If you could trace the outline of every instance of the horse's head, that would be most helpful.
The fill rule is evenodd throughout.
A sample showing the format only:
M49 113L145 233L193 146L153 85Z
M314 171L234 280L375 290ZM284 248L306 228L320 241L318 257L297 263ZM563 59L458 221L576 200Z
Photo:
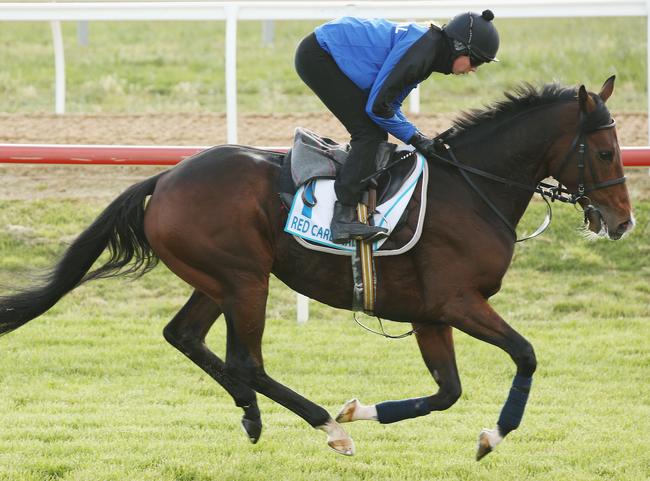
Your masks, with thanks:
M575 122L571 122L571 131L567 133L551 164L551 174L561 183L565 185L584 210L586 227L594 234L615 240L619 239L633 228L634 222L629 195L624 182L623 165L614 122L605 104L613 92L615 77L611 76L604 84L599 94L587 92L584 85L580 86L577 97L579 116L579 122L576 130Z

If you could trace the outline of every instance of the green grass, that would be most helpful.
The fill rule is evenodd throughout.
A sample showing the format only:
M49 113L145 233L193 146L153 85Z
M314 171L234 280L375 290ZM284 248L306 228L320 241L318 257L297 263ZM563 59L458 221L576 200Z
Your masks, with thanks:
M587 242L575 231L581 216L568 206L555 206L555 222L543 238L520 245L501 292L492 300L495 308L535 345L539 366L523 425L480 464L473 460L477 434L482 426L493 426L507 393L515 366L502 351L460 333L455 336L459 368L464 390L461 400L448 411L392 425L354 423L347 426L357 445L358 455L349 459L328 450L323 433L314 430L288 411L264 398L260 400L265 426L260 443L250 446L239 426L240 411L223 390L162 339L161 330L188 297L190 289L161 266L138 281L110 280L90 283L73 292L43 316L0 340L0 480L154 480L158 481L249 480L496 480L601 481L650 479L650 429L650 351L646 343L650 336L650 260L647 241L650 218L650 200L636 204L638 229L621 242ZM364 332L353 323L350 313L311 303L311 320L301 327L295 323L295 295L275 279L272 284L264 346L267 369L272 375L335 413L344 400L358 395L365 403L425 395L434 391L434 384L423 363L412 338L393 342ZM104 206L103 202L71 199L60 201L0 201L0 282L14 284L27 266L48 267L72 237L87 225ZM218 321L207 340L217 353L224 353L224 324ZM530 229L543 214L542 203L534 202L521 230ZM401 332L405 326L389 325L391 332Z
M76 22L65 22L63 27L67 69L67 112L141 112L200 111L225 111L224 22L90 22L90 45L84 47L77 43ZM646 27L644 18L570 18L566 19L498 19L501 37L500 64L485 66L476 74L464 77L434 75L422 85L422 112L454 112L497 99L501 93L524 81L539 85L556 80L569 85L584 83L591 90L597 90L609 75L618 75L616 93L611 102L611 110L646 111ZM277 22L273 46L263 46L261 22L239 22L238 31L238 78L239 108L244 112L267 113L320 111L324 108L293 71L293 54L297 43L320 22ZM47 22L33 23L1 22L0 30L0 112L49 112L53 110L53 55L50 28Z

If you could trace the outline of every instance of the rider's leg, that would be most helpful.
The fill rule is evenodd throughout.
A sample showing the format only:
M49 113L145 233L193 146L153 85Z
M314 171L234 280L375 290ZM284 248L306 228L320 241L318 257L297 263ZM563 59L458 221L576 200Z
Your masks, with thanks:
M335 190L339 201L336 205L332 228L333 234L338 234L338 240L343 242L356 237L366 238L373 237L386 230L378 227L361 224L357 219L355 209L365 186L361 185L360 180L374 172L375 158L379 144L387 139L387 133L370 119L365 112L368 95L343 73L329 54L321 48L313 33L302 41L297 50L295 60L296 69L299 75L347 129L351 136L351 152L335 183Z
M347 159L337 176L334 186L338 201L335 204L331 227L332 240L336 243L345 243L357 238L368 239L387 233L387 229L374 226L369 226L360 222L357 215L356 207L362 196L366 186L361 184L360 179L365 178L376 170L376 164L375 160L379 144L384 141L385 132L377 132L375 128L368 129L360 125L358 131L352 136L351 149Z

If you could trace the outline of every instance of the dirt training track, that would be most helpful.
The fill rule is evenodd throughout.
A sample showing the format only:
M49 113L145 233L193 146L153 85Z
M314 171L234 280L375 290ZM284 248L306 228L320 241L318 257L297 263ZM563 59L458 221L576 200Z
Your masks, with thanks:
M69 114L60 116L52 114L0 114L0 143L57 144L202 145L215 145L226 143L226 114L169 114L115 115L105 114L91 115ZM80 166L0 165L0 171L3 181L0 185L0 199L20 199L76 197L111 198L127 186L162 169L155 167L109 166ZM290 144L295 127L302 126L340 141L348 141L347 133L331 114L283 114L249 115L239 117L239 144L262 146L286 146ZM615 113L620 144L626 146L647 145L647 115L639 113ZM420 129L429 134L439 133L450 127L453 115L409 115ZM633 175L644 184L648 183L646 171L643 175ZM69 178L75 177L75 188L71 188Z

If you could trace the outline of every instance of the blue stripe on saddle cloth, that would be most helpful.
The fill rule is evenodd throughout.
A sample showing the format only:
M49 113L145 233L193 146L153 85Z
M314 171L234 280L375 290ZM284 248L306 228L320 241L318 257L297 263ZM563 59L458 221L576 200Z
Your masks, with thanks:
M301 186L294 197L284 230L291 235L304 239L312 243L343 251L352 252L356 249L354 240L347 244L336 244L331 241L330 225L333 213L333 207L336 199L334 191L334 179L319 179ZM424 171L426 164L424 157L418 153L416 167L402 185L397 193L376 208L376 212L373 217L374 225L388 228L390 234L396 226L411 198L418 182ZM377 251L388 238L385 237L373 243L373 251ZM303 199L307 199L308 204L303 203Z

